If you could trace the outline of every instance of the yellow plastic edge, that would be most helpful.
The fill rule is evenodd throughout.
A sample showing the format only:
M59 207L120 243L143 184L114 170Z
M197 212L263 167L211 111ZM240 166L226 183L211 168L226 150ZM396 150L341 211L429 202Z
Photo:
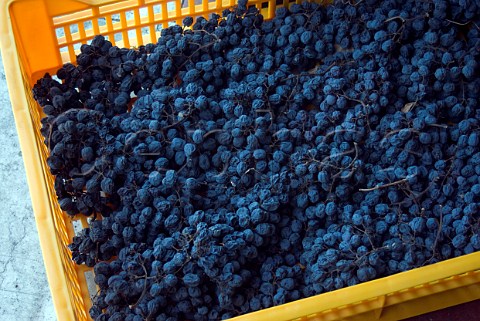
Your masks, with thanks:
M389 302L389 296L393 296L402 290L407 296L410 289L420 286L426 286L430 283L461 275L465 273L480 270L480 252L477 252L423 267L349 287L267 309L230 319L230 321L240 321L255 320L262 321L271 320L282 321L293 320L312 315L325 314L317 320L336 320L328 316L328 311L332 310L331 314L335 314L343 305L343 318L354 317L355 310L351 307L356 303L365 304L367 301L385 297L384 302L380 305L374 305L363 312L367 312L376 309L388 308L388 306L397 306L404 311L406 307L402 306L405 302L423 299L421 296L413 297L408 300L403 298ZM431 296L435 298L435 303L426 309L421 306L409 305L407 313L400 317L404 318L466 302L480 298L480 291L476 291L473 297L467 295L463 301L458 297L442 296L442 292L446 292L464 286L460 284L455 284L456 279L452 280L445 280L444 289L437 293L425 293L425 297ZM381 314L373 319L369 317L361 320L398 320L394 317L380 318ZM472 282L477 281L475 287L480 290L478 275ZM468 282L469 275L466 276Z
M9 6L17 0L0 0L3 5L0 14L0 42L10 96L16 98L11 100L21 148L24 160L44 261L57 315L60 320L75 320L67 288L68 281L63 272L64 268L61 261L60 247L54 235L55 227L51 214L53 210L46 201L49 197L47 189L38 146L35 144L36 140L28 105L26 89L29 85L21 71L21 67L9 16ZM261 320L287 320L302 319L306 316L324 314L318 320L333 320L332 315L328 316L329 310L338 311L340 307L345 306L345 310L351 309L348 313L356 319L362 315L353 315L355 309L351 307L356 303L363 305L363 310L367 312L376 309L389 306L388 297L400 291L423 285L467 272L480 270L480 253L474 253L469 255L441 262L436 264L350 287L253 313L231 319L232 321ZM454 280L445 282L446 290L432 295L438 303L429 308L410 306L410 316L429 311L464 302L455 297L450 296L452 291L459 287L450 287ZM401 307L409 301L392 303L392 307ZM469 301L480 297L478 293L467 298ZM422 297L411 298L412 303ZM474 286L478 290L478 284Z
M103 5L111 3L116 1L118 0L73 0L76 1L90 5L95 6Z
M0 45L2 56L13 113L23 157L32 204L47 277L57 316L59 320L76 320L68 293L67 280L61 260L60 248L62 245L58 244L54 233L55 229L48 200L48 195L38 147L35 143L36 141L25 90L25 85L29 86L28 82L23 77L13 34L9 12L10 7L15 0L2 0L0 12Z

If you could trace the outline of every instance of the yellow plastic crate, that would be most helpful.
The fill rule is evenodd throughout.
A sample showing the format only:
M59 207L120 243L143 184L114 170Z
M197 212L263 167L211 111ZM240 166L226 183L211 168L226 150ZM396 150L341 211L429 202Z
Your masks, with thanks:
M13 111L20 141L47 274L57 315L59 321L90 321L88 310L91 304L90 293L95 294L96 288L88 281L92 276L91 269L72 263L67 245L74 234L74 226L78 224L60 210L53 188L53 178L46 165L47 151L40 133L41 109L33 99L31 89L34 83L47 72L54 73L64 62L75 61L75 50L79 49L80 44L92 39L95 34L104 34L118 47L129 47L155 42L159 35L159 27L165 27L172 23L180 23L185 16L205 16L233 6L236 0L137 0L123 1L101 0L0 0L0 42ZM480 253L475 253L432 265L257 312L231 319L236 321L339 320L396 320L470 301L480 298ZM249 4L255 4L267 18L271 18L277 6L287 6L296 0L252 0ZM84 217L80 224L87 224Z

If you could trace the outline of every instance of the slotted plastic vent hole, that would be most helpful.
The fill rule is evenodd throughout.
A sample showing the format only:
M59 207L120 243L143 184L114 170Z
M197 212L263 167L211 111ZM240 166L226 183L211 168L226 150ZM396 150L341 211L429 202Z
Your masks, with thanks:
M87 288L89 293L90 299L91 297L92 301L97 294L97 289L94 278L94 273L91 271L86 271L88 272L84 272L85 279L87 284Z
M93 29L93 25L91 20L87 20L89 21L86 21L83 23L85 31L86 30L88 30Z
M121 22L120 21L120 14L113 14L111 17L113 23Z
M98 19L98 23L99 27L105 26L106 24L106 18L104 17L99 17Z
M72 222L73 227L75 235L77 236L83 229L82 222L80 220L76 220Z
M122 33L116 33L114 36L115 43L116 42L121 41L123 40L123 36Z
M161 5L160 5L156 4L158 5L153 5L153 8L154 14L160 14L162 11Z
M55 29L57 39L58 38L60 38L65 36L65 31L63 27L60 27Z
M72 24L69 26L70 32L71 34L78 33L79 30L78 25L79 24Z
M135 20L134 11L132 10L125 12L127 22L127 26L135 26Z
M146 7L143 7L139 8L139 14L141 18L149 16L148 15L148 8Z

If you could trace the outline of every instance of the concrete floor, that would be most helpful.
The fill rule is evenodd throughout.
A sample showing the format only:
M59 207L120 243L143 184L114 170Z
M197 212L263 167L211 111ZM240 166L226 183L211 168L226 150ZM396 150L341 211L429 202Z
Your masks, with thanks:
M56 317L47 281L33 213L27 184L25 171L8 93L3 65L0 59L0 210L0 321L55 321Z

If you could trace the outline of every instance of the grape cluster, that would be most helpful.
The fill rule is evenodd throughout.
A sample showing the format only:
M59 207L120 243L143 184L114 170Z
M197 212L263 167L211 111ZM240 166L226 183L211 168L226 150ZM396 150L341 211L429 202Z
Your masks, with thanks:
M119 49L101 36L81 48L76 65L66 64L57 73L58 81L47 74L32 89L45 114L42 133L50 153L47 162L53 175L60 207L70 215L93 215L90 226L75 237L70 245L74 262L92 267L100 290L89 313L96 321L185 320L214 320L225 319L477 251L480 247L480 65L480 6L473 1L457 0L412 1L337 1L325 7L309 2L278 8L273 19L265 22L258 9L241 0L236 7L209 18L185 18L182 24L163 29L158 42L135 49Z

